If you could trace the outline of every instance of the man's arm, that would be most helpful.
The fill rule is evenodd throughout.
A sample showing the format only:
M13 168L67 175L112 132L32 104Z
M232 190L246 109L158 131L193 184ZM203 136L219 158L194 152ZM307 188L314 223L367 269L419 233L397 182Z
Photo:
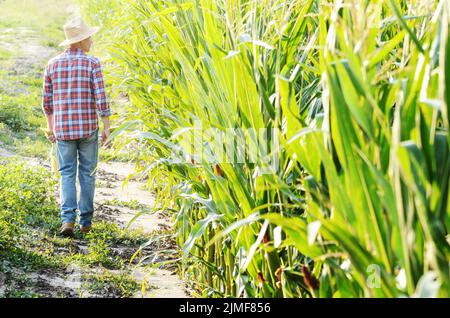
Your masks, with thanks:
M95 99L98 115L100 116L103 123L104 127L101 138L102 138L102 144L104 144L110 134L110 124L109 117L111 114L111 112L105 88L103 74L103 68L98 60L98 64L94 65L92 73L92 80Z
M53 91L51 78L49 72L49 65L45 68L43 85L42 100L42 108L46 116L47 126L47 137L50 141L54 143L56 139L54 135L54 131L53 108Z
M47 129L49 132L53 132L54 131L53 120L53 114L45 114L47 123Z
M103 127L104 127L101 138L102 138L102 144L105 144L105 142L108 138L110 134L110 121L108 116L103 116L105 117L101 117L102 123L103 121Z

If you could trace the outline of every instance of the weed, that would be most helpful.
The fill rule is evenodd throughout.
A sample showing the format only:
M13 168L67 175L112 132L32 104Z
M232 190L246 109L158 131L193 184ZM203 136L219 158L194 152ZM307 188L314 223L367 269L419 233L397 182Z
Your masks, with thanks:
M139 289L139 284L129 275L123 274L125 273L117 274L106 273L101 275L90 275L82 277L88 281L83 285L89 292L96 293L100 293L104 297L130 297L134 295Z

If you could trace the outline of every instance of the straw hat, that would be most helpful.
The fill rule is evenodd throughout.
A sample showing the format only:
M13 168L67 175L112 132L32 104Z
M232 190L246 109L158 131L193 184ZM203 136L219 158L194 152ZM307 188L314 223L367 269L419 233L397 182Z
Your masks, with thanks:
M64 31L66 38L66 40L60 43L59 46L64 46L79 42L91 36L96 33L99 29L99 27L90 27L80 18L75 18L68 21L64 26Z

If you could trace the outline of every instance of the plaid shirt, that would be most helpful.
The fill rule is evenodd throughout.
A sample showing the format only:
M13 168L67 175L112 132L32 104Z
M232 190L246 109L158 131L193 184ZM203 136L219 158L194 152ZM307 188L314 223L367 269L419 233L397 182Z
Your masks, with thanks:
M93 133L98 127L98 121L97 112L100 117L110 116L111 112L108 99L105 91L102 66L97 58L88 56L80 49L67 48L62 54L55 57L48 62L44 74L42 109L48 115L53 115L55 137L59 140L72 140L87 137Z

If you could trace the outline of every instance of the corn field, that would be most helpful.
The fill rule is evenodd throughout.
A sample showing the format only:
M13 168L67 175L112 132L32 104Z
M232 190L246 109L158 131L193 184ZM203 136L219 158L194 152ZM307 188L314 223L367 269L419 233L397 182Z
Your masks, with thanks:
M127 101L119 106L112 137L122 146L134 140L139 144L135 162L158 194L154 210L172 211L181 254L180 268L182 275L199 297L450 297L450 239L448 232L450 217L449 183L450 175L450 90L450 54L449 29L450 1L444 0L258 0L155 0L109 1L82 1L84 11L93 23L103 25L103 30L96 44L107 58L108 79L113 97L125 96ZM211 157L224 151L226 143L206 138L201 143L203 153L192 151L192 141L199 126L220 136L232 129L234 138L253 145L261 159L276 158L277 164L268 168L251 158L256 153L236 151L241 160L222 160ZM270 131L263 138L250 132L259 129Z

